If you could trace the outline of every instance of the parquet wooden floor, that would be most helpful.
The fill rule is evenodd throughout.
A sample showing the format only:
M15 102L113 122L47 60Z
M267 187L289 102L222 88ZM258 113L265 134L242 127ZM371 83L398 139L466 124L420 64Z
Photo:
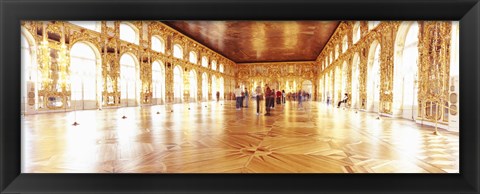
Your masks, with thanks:
M303 108L299 108L296 102L289 102L284 106L276 105L271 116L256 115L256 106L251 100L249 109L236 110L233 102L211 102L96 110L76 111L78 126L71 125L75 120L75 112L28 115L22 118L22 172L27 173L298 173L459 173L459 134L440 129L442 136L432 135L433 128L416 124L412 121L388 118L376 119L376 114L334 108L318 102L306 102ZM127 118L121 119L124 114Z

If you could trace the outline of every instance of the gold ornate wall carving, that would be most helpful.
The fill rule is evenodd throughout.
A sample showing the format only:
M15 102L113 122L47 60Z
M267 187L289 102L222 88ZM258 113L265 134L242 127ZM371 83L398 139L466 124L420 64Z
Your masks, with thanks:
M317 79L317 75L319 71L319 67L313 62L285 62L263 63L246 63L238 64L237 69L237 83L242 83L249 89L253 90L255 82L259 86L261 83L268 84L275 89L285 89L287 92L294 92L293 87L297 90L301 89L302 82L306 80L311 81L313 95L316 96L316 88L318 84ZM288 91L286 83L289 82L290 91Z
M419 29L421 33L419 33L419 59L420 63L419 72L419 112L421 112L422 119L429 120L438 120L442 122L448 122L448 99L450 56L450 39L451 23L447 22L420 22ZM434 119L436 115L438 119Z
M351 85L353 79L358 79L360 91L361 109L366 109L367 89L367 81L369 57L369 50L375 40L381 45L380 53L380 84L380 113L391 114L393 110L394 52L394 45L396 36L401 22L396 21L382 22L374 28L369 31L367 22L361 22L361 39L353 45L352 38L354 22L347 22L342 22L318 57L315 63L321 70L318 75L318 79L326 83L327 74L332 74L329 86L322 86L318 88L328 87L333 88L336 80L334 74L336 67L342 65L344 61L347 61L348 69L347 90L350 95L352 91ZM441 109L436 109L437 104L442 104L447 102L449 78L450 36L451 22L442 22L426 21L424 22L419 22L419 41L418 45L419 53L419 82L418 103L424 105L419 107L419 115L427 120L434 120L433 116L431 112L435 110L449 111L445 108ZM348 49L331 62L327 63L328 55L335 50L336 44L343 48L342 40L345 34L348 38ZM352 78L352 67L354 53L359 53L360 59L360 77L356 78ZM447 114L441 114L439 119L447 123ZM332 100L337 101L341 98L336 94ZM429 116L426 112L430 111ZM425 105L430 102L429 106Z
M160 22L152 21L135 21L129 22L139 30L139 45L133 44L120 39L120 21L101 21L101 33L66 22L54 21L26 21L21 23L35 39L37 45L44 45L38 47L38 64L44 80L40 81L39 96L44 99L43 103L47 102L46 98L54 96L60 97L63 105L58 107L48 107L42 104L40 110L63 109L72 109L68 106L71 94L69 85L65 81L69 75L69 50L76 42L85 42L100 53L103 86L102 87L102 106L120 106L120 99L120 58L125 53L131 53L137 58L140 72L141 90L139 99L141 104L152 104L152 62L161 61L165 66L165 76L166 98L167 102L173 102L173 65L179 65L183 70L188 69L183 73L184 83L189 84L189 70L194 69L197 73L197 78L201 79L201 73L206 72L209 78L209 86L213 75L218 78L223 77L225 92L231 90L231 86L225 85L235 80L234 70L237 66L234 62L220 55ZM165 42L165 53L161 53L151 49L151 38L154 35L161 37ZM173 58L173 43L178 43L183 47L184 59ZM223 63L224 73L210 69L212 59L217 61L217 66ZM189 51L196 51L198 64L189 63ZM201 58L204 56L208 57L209 61L208 67L201 67ZM184 101L189 99L189 88L185 87L184 94ZM201 87L197 87L199 99L202 95ZM50 50L55 50L54 57L49 56ZM53 66L52 61L56 63L60 62L61 66Z

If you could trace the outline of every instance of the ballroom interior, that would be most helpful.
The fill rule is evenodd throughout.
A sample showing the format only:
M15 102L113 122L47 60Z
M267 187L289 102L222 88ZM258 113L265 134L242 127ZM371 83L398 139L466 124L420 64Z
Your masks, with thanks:
M22 173L459 173L459 22L455 21L21 21L21 77ZM265 99L260 100L258 115L255 89L260 86L263 94L267 86L277 91L284 90L286 97L269 109L270 115L266 115ZM235 91L237 87L248 94L241 109L236 108ZM309 96L301 101L292 97L300 91ZM346 94L348 100L338 106Z

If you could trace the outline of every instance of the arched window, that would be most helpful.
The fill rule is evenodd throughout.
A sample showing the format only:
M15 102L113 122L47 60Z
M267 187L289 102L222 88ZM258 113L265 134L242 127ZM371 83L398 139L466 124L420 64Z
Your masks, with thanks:
M220 64L219 70L222 74L224 71L224 65L222 64Z
M202 76L202 94L203 100L208 100L208 77L206 73L203 73Z
M35 53L32 48L36 48L34 37L25 29L22 28L21 39L21 63L22 73L21 78L22 82L21 107L21 112L27 112L36 110L38 107L43 108L43 105L38 102L38 91L40 87L41 83L41 73L38 69ZM33 106L27 105L30 99L33 99L35 102ZM29 94L33 89L33 98Z
M374 28L379 25L380 21L368 21L368 30L372 30Z
M381 73L380 64L380 56L381 48L380 44L376 41L374 41L371 46L370 48L368 60L367 79L367 111L377 112L379 111L380 99L380 71Z
M164 66L163 62L160 62L156 61L152 63L152 75L153 95L153 100L155 104L160 104L164 103L165 93L165 75Z
M417 63L418 59L418 25L412 25L412 26L407 35L405 42L405 46L403 51L404 61L403 69L404 75L404 79L403 80L404 84L404 88L408 88L403 91L403 97L404 97L403 101L405 107L403 108L407 109L406 106L412 106L414 103L416 106L416 94L409 88L414 88L414 84L417 79L417 73L418 67ZM411 115L404 115L408 118L411 118Z
M334 75L333 86L334 84L333 94L332 98L333 102L337 102L341 100L342 96L341 91L342 93L341 82L342 82L341 75L341 67L342 66L338 65L333 68L334 70Z
M341 78L342 76L341 91L341 96L343 97L345 93L347 93L348 72L347 69L347 61L344 61L342 68L342 72L340 73L342 73Z
M101 32L101 22L99 21L70 21L68 22L78 26L91 30L98 32Z
M192 69L190 72L189 78L190 86L190 101L195 102L197 99L197 76L196 72Z
M360 86L359 82L360 78L360 61L359 54L357 53L355 53L353 57L352 64L352 70L351 89L351 106L354 108L359 108L360 106L359 101L360 103L359 97L360 97L359 93L360 91L359 86Z
M318 83L319 99L318 99L320 102L324 101L325 98L324 93L325 93L324 90L324 75L319 79Z
M418 78L418 36L419 30L417 22L413 22L405 21L400 24L396 37L394 49L395 56L394 57L393 96L393 115L400 116L406 119L416 119L418 106L417 96L418 88L415 83Z
M355 22L355 23L353 27L353 44L357 43L359 40L361 36L360 27L360 21L359 21Z
M451 53L450 60L451 58L450 67L450 76L455 77L455 76L459 76L459 22L457 21L452 21L451 40L451 49L450 55Z
M216 67L217 64L215 60L214 59L211 63L211 69L216 70L217 70L217 65Z
M329 60L331 64L334 60L333 59L333 52L330 52L330 59Z
M443 111L449 113L448 117L449 121L449 130L459 131L459 122L456 122L459 120L460 110L457 108L460 100L459 81L459 21L452 21L451 35L450 52L450 86L454 86L453 90L450 90L450 106L448 111ZM452 101L458 101L455 103Z
M77 109L95 109L97 105L97 86L96 82L97 78L97 67L96 69L97 61L96 56L94 50L90 46L85 43L80 42L74 44L71 49L70 54L70 67L71 89L71 93L72 105Z
M138 45L139 43L139 34L138 29L137 29L132 25L127 23L123 23L123 21L120 25L120 39L128 42L133 43Z
M342 40L342 53L345 53L348 48L348 42L346 34Z
M202 59L202 66L204 67L208 67L208 58L205 56L203 56Z
M151 44L152 50L162 53L165 53L165 43L163 39L158 37L159 36L152 36L152 46Z
M175 102L182 102L183 92L183 81L182 68L179 66L175 66L174 71L174 96Z
M136 106L138 101L140 91L139 87L140 83L140 78L138 70L138 63L135 57L131 53L126 53L121 56L120 61L120 69L121 91L121 102L122 106Z
M21 99L22 107L21 111L23 111L25 107L23 106L26 104L27 100L26 101L27 95L27 81L30 76L29 74L32 72L28 71L29 67L30 68L32 60L31 57L30 48L31 48L25 36L22 33L21 38L21 57L22 75L22 79L21 77L22 83L22 92Z
M216 98L216 92L218 91L217 84L217 80L215 76L213 75L212 74L211 86L212 86L211 88L212 100L215 100Z
M324 95L326 100L330 100L331 102L331 95L332 97L331 90L331 86L330 82L331 83L330 79L331 75L331 70L330 73L326 73L325 76L325 80Z
M224 99L224 81L223 77L220 77L219 83L220 85L220 99L224 100L222 99Z
M173 51L173 56L176 58L183 59L183 51L182 47L178 44L175 44L173 48L174 48Z
M195 64L197 64L197 55L194 51L190 51L189 56L189 62Z

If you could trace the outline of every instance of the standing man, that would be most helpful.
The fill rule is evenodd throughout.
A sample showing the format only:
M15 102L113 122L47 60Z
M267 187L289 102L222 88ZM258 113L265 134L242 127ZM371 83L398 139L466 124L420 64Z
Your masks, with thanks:
M249 95L248 90L249 89L245 88L245 108L248 108Z
M260 102L262 95L262 90L260 85L259 84L256 88L255 93L256 91L256 97L257 113L255 114L259 115L260 106Z
M237 85L237 87L234 91L236 99L236 110L240 110L241 100L242 96L242 92L239 85L238 87Z
M286 95L285 90L282 90L282 101L284 105L286 102Z
M217 102L219 102L219 100L220 94L218 90L216 93Z
M272 91L268 85L265 85L266 89L265 90L265 98L266 114L264 115L269 116L270 116L270 102L271 98L270 98Z

